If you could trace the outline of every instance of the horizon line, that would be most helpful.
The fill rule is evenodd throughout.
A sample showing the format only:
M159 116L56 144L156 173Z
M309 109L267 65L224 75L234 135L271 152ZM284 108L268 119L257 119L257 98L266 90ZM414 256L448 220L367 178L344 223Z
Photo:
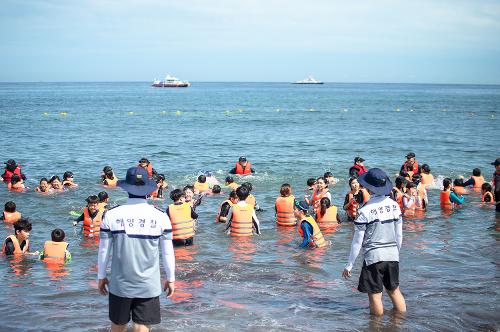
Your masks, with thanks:
M347 82L323 81L323 83L328 84L398 84L421 85L482 85L495 86L500 85L500 82L496 83L450 83L412 82L374 82L370 81L360 82ZM32 83L148 83L152 81L136 80L92 80L72 81L74 80L50 81L39 80L37 81L0 81L0 84L9 84ZM232 81L205 81L188 81L192 83L258 83L292 84L295 82L289 81L238 81L240 80ZM298 84L299 86L308 85L309 84L305 84ZM309 85L316 85L314 84L310 84Z

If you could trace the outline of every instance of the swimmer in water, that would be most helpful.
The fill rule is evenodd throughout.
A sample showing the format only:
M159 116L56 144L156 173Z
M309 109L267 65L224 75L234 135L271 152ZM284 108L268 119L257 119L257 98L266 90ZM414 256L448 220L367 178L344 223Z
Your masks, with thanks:
M239 186L234 180L232 176L227 176L225 180L225 186L229 187L232 190L236 190Z
M280 192L280 196L276 200L275 205L275 209L276 223L281 226L296 226L296 219L294 213L294 208L296 201L294 196L292 193L292 188L290 184L286 183L281 185Z
M35 188L35 192L40 193L47 194L53 191L52 190L52 189L48 182L48 179L44 177L45 178L40 179L39 184L40 185Z
M31 253L29 251L30 242L29 239L30 233L32 229L32 224L27 218L22 218L13 224L15 234L7 237L4 242L2 248L2 253L5 255L21 255L25 254L38 255L38 251Z
M110 187L108 188L113 188L117 186L118 179L115 175L113 170L111 166L105 166L102 173L101 178L101 183L105 186Z
M216 222L224 223L227 222L227 216L230 209L233 205L237 204L239 200L235 190L234 192L234 190L230 192L229 196L221 205L219 209L219 211L216 217Z
M172 241L174 246L189 246L193 245L194 238L196 227L196 221L198 216L189 203L185 201L185 194L179 189L175 189L170 192L170 197L174 202L168 206L165 212L168 216L171 222L172 226L173 239Z
M300 201L295 204L294 208L294 212L297 222L297 229L299 233L302 238L302 242L299 247L303 248L307 247L316 248L323 247L329 244L324 238L322 233L318 225L314 219L309 213L309 205L304 201Z
M63 178L62 185L66 188L74 188L78 187L78 184L74 183L74 176L73 172L69 171L68 171L63 174Z
M12 223L16 222L22 218L22 217L21 213L16 210L17 207L14 201L9 201L5 203L3 212L1 218L4 222Z
M50 184L53 191L56 192L63 192L64 190L64 188L60 179L59 176L56 175L52 176L48 183Z
M62 263L69 262L72 258L71 254L68 250L69 244L64 241L65 237L65 232L59 228L55 228L51 233L51 241L45 241L44 245L44 249L40 252L40 259L47 261L59 261Z
M452 209L455 207L460 207L464 202L466 197L460 196L460 197L454 192L451 178L445 178L443 181L443 189L440 194L440 204L441 208L447 210Z
M21 178L18 174L13 174L11 178L11 182L8 184L7 188L9 191L20 192L21 192L25 191L25 187Z

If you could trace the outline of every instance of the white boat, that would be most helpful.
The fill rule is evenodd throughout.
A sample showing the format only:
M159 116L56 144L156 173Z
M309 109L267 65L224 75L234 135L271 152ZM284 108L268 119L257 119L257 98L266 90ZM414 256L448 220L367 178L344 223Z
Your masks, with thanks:
M317 80L311 76L309 76L305 79L294 82L292 83L295 84L325 84L322 82Z
M154 87L189 87L190 85L191 84L187 81L182 81L175 77L168 74L167 74L164 80L162 81L159 80L155 78L152 85Z

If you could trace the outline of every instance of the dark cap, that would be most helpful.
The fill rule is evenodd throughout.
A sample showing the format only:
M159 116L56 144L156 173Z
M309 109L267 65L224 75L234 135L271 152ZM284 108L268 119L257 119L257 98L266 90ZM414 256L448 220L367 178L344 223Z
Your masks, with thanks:
M295 207L302 211L307 212L309 208L308 204L304 201L296 201L295 203Z
M246 162L247 160L245 156L240 156L239 158L239 162Z
M355 157L354 159L354 163L359 162L363 162L366 160L362 158L358 156L359 157Z
M3 163L10 166L15 166L17 165L15 161L16 160L11 159L6 162Z
M490 164L496 166L500 165L500 158L498 158L493 162Z
M146 158L144 157L140 159L139 162L140 163L149 163L149 160Z
M117 183L118 186L125 190L129 193L136 196L146 196L148 195L157 189L157 185L155 181L149 178L147 171L141 167L132 167L127 170L126 179L124 180L119 180Z
M415 158L416 154L415 156L415 153L411 152L409 152L406 156L407 159L411 158Z

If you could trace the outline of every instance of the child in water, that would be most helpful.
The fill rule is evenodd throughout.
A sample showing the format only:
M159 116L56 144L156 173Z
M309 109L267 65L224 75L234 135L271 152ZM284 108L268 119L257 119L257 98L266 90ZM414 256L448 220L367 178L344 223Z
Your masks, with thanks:
M52 189L48 182L48 179L44 177L45 178L40 179L39 184L40 185L35 188L35 192L45 194L51 193Z
M481 190L482 194L482 199L480 200L484 203L488 203L492 205L496 204L495 203L492 184L486 182L482 184Z
M474 168L472 172L472 175L468 180L463 183L464 187L472 186L477 191L481 189L483 184L485 182L484 178L481 174L481 170L478 168Z
M451 178L445 178L443 181L443 189L440 194L440 204L441 208L446 210L451 209L455 207L460 207L463 203L466 197L460 196L460 197L454 192Z
M296 226L296 219L294 215L295 198L292 192L292 188L290 184L284 182L280 189L280 197L276 198L275 207L276 223L281 226Z
M314 248L323 247L329 244L324 238L319 227L313 217L308 214L309 205L304 201L300 201L295 204L294 209L294 213L298 223L297 229L299 233L303 240L300 246L301 248L310 247Z
M469 194L468 190L465 188L463 178L458 178L453 181L453 185L454 191L457 195L462 195Z
M75 226L81 221L83 221L83 226L82 228L84 236L92 238L94 237L98 238L100 230L100 224L101 224L104 211L99 209L99 205L100 201L97 195L90 195L86 200L87 204L79 218L73 221L73 226Z
M316 213L317 224L319 225L320 229L332 229L337 227L341 222L340 215L339 217L337 206L333 205L328 197L323 197L320 201L320 206Z
M48 183L50 184L53 191L56 192L63 192L64 190L64 188L60 179L59 176L56 175L52 176Z
M196 207L200 205L203 197L202 195L195 195L194 188L192 185L186 185L183 189L184 196L185 202L189 204L195 211Z
M172 226L173 238L172 242L174 246L189 246L193 245L196 226L196 219L199 217L189 203L185 201L185 194L180 189L176 189L170 192L170 197L174 202L168 206L165 212L171 221Z
M13 224L14 228L15 234L7 237L4 242L2 248L2 253L5 255L16 255L29 254L38 255L38 252L30 253L29 250L29 240L30 232L32 229L32 224L28 219L22 218Z
M21 178L18 174L13 174L11 178L11 182L9 183L8 184L7 189L10 191L18 192L22 192L25 191L25 187Z
M239 200L235 190L234 192L234 190L230 192L229 196L221 205L219 209L219 211L216 217L216 222L224 223L227 222L227 216L230 209L233 205L237 204Z
M105 186L112 188L116 187L118 179L115 175L113 170L111 166L105 166L102 173L101 178L101 183Z
M44 248L40 254L40 260L57 260L63 262L67 262L71 260L71 253L67 249L69 245L68 243L64 241L65 237L65 233L62 229L56 228L51 233L51 241L46 241L44 244Z
M329 171L328 171L324 173L323 177L328 183L330 185L334 186L338 181L338 180L334 178L333 173Z
M78 184L74 183L74 176L73 172L69 171L67 171L63 174L63 178L62 185L66 188L74 188L78 187Z
M155 179L155 181L157 185L157 189L153 192L151 193L150 197L154 199L163 199L164 196L163 195L164 189L168 188L168 184L165 179L165 175L163 174L158 174Z
M2 215L2 219L6 222L12 223L16 222L22 218L22 216L20 212L16 211L16 206L15 202L11 201L7 201L4 206L4 210Z
M200 194L206 192L210 190L209 184L207 183L207 179L205 175L204 176L203 174L198 176L197 180L194 184L194 193L196 194Z
M239 186L234 180L232 176L227 176L225 180L225 186L229 187L232 190L236 190Z
M98 209L102 211L105 211L110 207L108 206L109 202L109 196L107 192L105 191L103 191L98 193L99 202L98 205Z

